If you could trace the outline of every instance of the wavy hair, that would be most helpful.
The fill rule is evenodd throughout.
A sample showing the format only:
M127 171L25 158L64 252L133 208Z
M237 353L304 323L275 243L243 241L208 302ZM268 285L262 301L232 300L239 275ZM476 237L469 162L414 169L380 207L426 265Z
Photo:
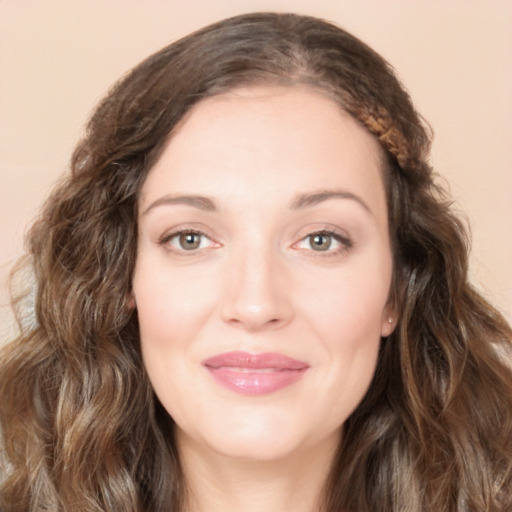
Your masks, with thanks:
M511 330L502 317L468 284L468 244L463 225L452 212L449 201L428 162L431 136L390 66L364 43L332 24L306 16L264 13L239 16L211 25L164 48L138 65L106 95L89 121L85 136L73 154L70 174L54 190L28 236L27 245L35 281L33 321L20 320L20 335L3 348L0 361L0 415L3 451L3 475L0 491L0 509L4 512L66 511L85 512L165 512L181 510L185 486L169 417L153 393L142 363L136 312L127 306L137 246L137 199L142 184L166 141L190 107L205 98L241 86L262 83L312 87L333 99L377 138L388 157L384 170L394 262L392 299L400 316L395 332L382 342L376 373L366 396L344 425L344 436L325 487L324 512L512 511L512 413Z

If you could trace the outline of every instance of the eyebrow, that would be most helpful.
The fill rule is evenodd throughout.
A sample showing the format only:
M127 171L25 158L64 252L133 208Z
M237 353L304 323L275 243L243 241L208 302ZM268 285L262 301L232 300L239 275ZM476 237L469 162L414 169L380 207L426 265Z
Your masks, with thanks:
M357 195L347 191L339 190L321 190L316 192L300 194L295 197L291 204L290 208L294 210L302 209L316 205L331 199L347 199L355 201L361 205L365 210L371 213L371 211L367 204ZM198 195L165 195L152 202L141 214L145 216L148 212L157 207L167 205L183 205L192 207L207 211L216 211L217 209L214 201L209 197Z
M320 190L312 193L301 194L295 197L291 205L291 209L301 209L319 204L330 199L347 199L355 201L361 205L367 212L372 213L369 207L361 197L353 193L342 190Z
M192 207L207 211L215 211L216 207L214 201L208 197L197 195L166 195L161 197L153 202L143 211L142 215L146 215L151 210L159 206L168 205L183 205Z

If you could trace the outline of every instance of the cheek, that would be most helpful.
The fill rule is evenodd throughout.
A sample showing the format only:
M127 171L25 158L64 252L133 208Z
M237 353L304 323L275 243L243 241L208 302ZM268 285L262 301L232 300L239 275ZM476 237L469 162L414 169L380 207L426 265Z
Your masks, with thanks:
M323 345L323 349L329 361L326 372L321 376L330 392L325 395L324 407L330 408L334 425L342 425L359 404L366 393L374 376L381 342L381 320L384 301L369 300L368 294L360 290L344 293L334 293L318 303L316 330L317 337Z
M163 344L163 348L178 344L181 339L186 338L189 330L199 328L204 320L209 314L217 296L215 292L215 284L210 276L191 276L186 272L181 272L177 269L162 269L154 265L144 265L142 261L140 265L141 271L135 273L133 287L135 300L138 313L142 343L156 345Z
M328 352L338 376L344 376L350 383L353 377L357 382L360 378L369 381L372 377L381 340L382 312L383 303L379 302L371 303L360 294L338 294L329 300L319 302L315 323L315 327L318 338L324 344L324 349Z
M361 265L348 267L336 273L332 273L325 276L316 275L314 281L307 282L303 290L296 295L302 297L301 308L314 324L325 333L326 337L357 342L367 338L372 339L380 339L382 323L387 307L391 277L391 261L377 266Z
M317 279L316 283L309 283L307 292L302 296L309 296L310 300L302 302L301 307L315 333L315 337L322 345L323 352L330 361L329 371L321 377L326 379L333 394L330 398L342 419L355 408L363 397L374 375L381 340L383 321L385 314L391 277L391 260L380 265L363 265L359 268L352 266L345 272L332 273L326 280Z
M134 276L133 289L139 322L141 348L145 367L154 390L167 411L176 419L180 419L180 412L187 407L183 390L175 383L180 382L185 386L189 386L189 380L194 371L190 366L190 355L193 348L193 342L210 312L213 294L202 293L202 288L209 288L203 279L200 290L196 281L191 281L190 277L178 271L164 271L156 265L141 265Z

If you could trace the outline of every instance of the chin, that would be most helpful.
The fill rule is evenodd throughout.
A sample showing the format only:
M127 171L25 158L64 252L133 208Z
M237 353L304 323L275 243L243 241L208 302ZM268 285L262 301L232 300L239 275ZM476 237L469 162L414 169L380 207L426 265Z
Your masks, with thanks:
M184 448L189 443L193 445L198 452L203 453L207 451L233 459L257 461L275 461L290 458L326 441L330 444L337 444L339 440L338 429L334 432L325 431L320 433L317 426L315 435L311 436L311 426L305 417L299 418L288 415L282 411L261 411L240 410L239 414L222 416L193 429L185 426L177 442Z
M209 439L209 448L215 453L221 456L234 460L267 462L286 459L300 451L301 446L292 439L286 439L279 436L271 435L245 435L243 436L237 435L229 438L217 439Z

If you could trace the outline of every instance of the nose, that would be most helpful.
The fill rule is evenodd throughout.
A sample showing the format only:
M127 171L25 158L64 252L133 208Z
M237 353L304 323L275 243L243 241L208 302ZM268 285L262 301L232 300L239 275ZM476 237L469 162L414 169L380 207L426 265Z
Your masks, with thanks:
M291 294L286 277L287 273L278 257L266 253L256 255L244 253L239 255L236 261L230 262L222 305L222 317L224 321L236 327L244 328L248 331L256 331L266 329L278 329L284 327L292 320L294 312L291 300Z

